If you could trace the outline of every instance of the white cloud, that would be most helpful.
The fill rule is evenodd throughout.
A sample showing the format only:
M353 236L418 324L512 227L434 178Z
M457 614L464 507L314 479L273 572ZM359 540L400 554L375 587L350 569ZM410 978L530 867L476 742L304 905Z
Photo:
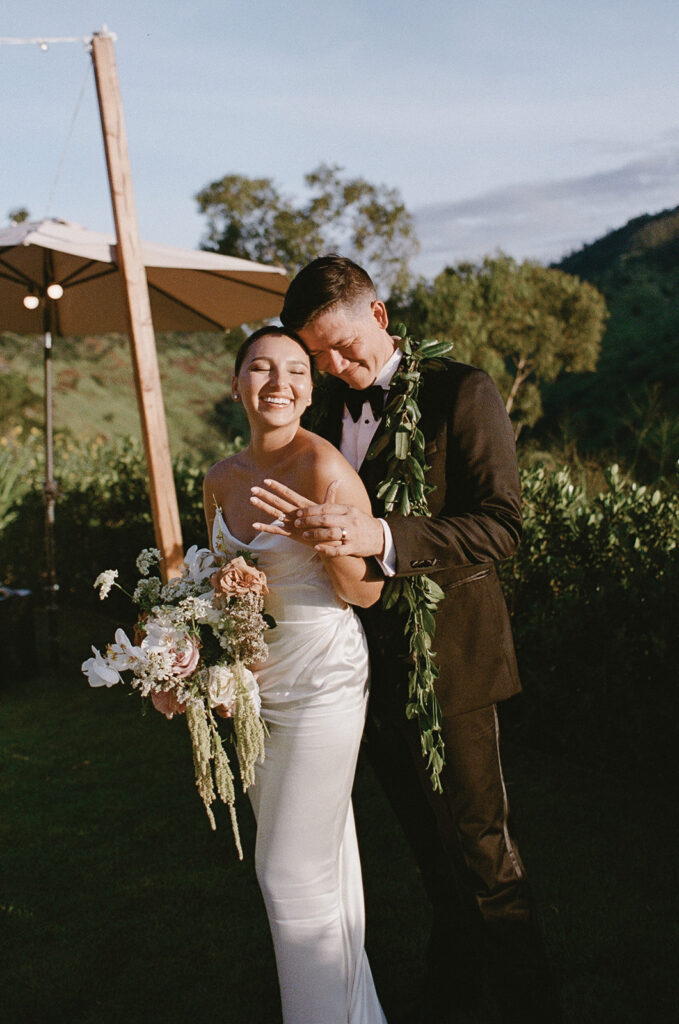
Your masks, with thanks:
M422 249L415 268L426 276L433 276L445 266L464 260L476 260L499 249L519 259L530 258L546 262L554 260L613 229L619 227L632 217L677 205L679 201L679 148L675 133L669 133L652 153L609 170L570 178L529 182L498 189L452 203L429 204L414 211Z

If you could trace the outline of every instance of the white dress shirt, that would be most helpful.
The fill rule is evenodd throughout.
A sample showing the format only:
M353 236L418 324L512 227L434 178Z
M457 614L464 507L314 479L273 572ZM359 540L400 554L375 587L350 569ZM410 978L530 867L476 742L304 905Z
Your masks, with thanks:
M340 450L353 467L358 470L363 461L381 420L375 417L370 404L366 401L363 406L359 419L355 422L345 405L343 417ZM383 530L385 544L382 557L376 559L385 576L394 576L396 568L396 554L391 532L386 521L380 518ZM373 383L387 390L394 374L399 366L402 354L398 347L385 364Z

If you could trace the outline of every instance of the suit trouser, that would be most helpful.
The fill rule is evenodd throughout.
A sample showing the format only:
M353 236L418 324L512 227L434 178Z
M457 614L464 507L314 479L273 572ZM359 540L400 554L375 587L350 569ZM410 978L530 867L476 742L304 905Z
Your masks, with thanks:
M448 1012L457 1006L474 1005L487 984L506 1013L503 1019L554 1021L559 1019L551 977L536 924L525 872L509 824L509 811L500 758L497 713L494 705L456 716L443 717L442 728L447 761L442 775L443 794L434 793L421 754L417 725L405 718L402 705L376 700L368 721L368 755L414 852L433 910L433 925L428 954L428 991L434 993L435 1009Z

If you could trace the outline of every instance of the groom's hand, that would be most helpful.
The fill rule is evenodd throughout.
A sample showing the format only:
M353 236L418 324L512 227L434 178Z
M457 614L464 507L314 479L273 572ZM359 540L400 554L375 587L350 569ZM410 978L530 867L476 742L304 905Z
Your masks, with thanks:
M365 557L381 557L384 552L384 531L381 523L371 515L363 512L354 506L330 503L326 500L322 505L309 505L298 509L294 522L295 528L301 530L303 537L313 539L315 549L320 553L330 556L354 555Z
M288 487L273 480L265 480L266 490L256 487L252 489L252 503L271 514L285 518L283 527L255 523L254 528L292 536L307 544L312 544L319 553L332 557L351 555L366 557L381 557L384 552L384 531L379 520L351 505L334 503L338 485L336 481L329 485L323 504L314 504Z

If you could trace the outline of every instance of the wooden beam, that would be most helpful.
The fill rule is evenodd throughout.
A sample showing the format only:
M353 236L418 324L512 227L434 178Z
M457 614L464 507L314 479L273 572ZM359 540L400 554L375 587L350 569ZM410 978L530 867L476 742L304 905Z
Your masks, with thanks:
M156 543L164 560L161 564L166 578L177 575L184 555L176 494L173 476L146 274L142 256L134 198L131 171L115 57L113 37L102 31L92 37L92 53L117 239L118 262L125 289L134 374L149 476L149 484Z

